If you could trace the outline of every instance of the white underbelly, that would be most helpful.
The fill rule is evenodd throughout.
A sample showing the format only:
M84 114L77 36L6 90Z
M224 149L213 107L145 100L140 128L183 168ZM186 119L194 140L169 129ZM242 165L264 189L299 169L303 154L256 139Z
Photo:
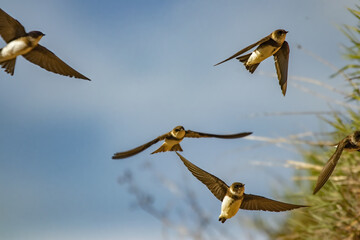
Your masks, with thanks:
M174 145L175 145L181 142L181 140L171 139L165 139L165 143L164 141L163 145L165 149L165 150L170 151Z
M22 55L27 53L32 50L32 47L29 47L24 41L20 40L14 40L9 43L4 47L2 49L0 53L0 61L4 61L17 57L18 55Z
M224 217L227 219L228 219L234 216L238 211L240 207L242 200L237 200L235 201L231 198L227 196L225 196L222 202L221 208L221 212L220 217Z
M266 47L257 48L255 51L253 51L248 60L247 63L249 65L257 64L276 53L280 48L276 49L274 47L270 46Z

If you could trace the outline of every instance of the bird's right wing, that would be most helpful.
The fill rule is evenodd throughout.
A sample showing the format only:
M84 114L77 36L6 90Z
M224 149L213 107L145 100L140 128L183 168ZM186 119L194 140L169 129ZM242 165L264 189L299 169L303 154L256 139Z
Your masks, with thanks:
M205 133L188 130L186 130L186 132L185 137L194 138L210 138L212 137L226 139L232 139L245 137L253 133L251 132L245 132L233 134L224 135Z
M75 70L64 62L52 52L46 48L38 44L35 48L28 53L23 55L27 60L51 72L66 76L73 77L81 79L90 80L90 79Z
M24 29L23 25L9 15L0 8L0 34L6 43L8 43L13 40L26 35L25 29Z
M275 66L279 82L279 84L282 90L283 95L285 96L287 87L288 69L289 54L290 50L288 43L285 40L281 47L274 55Z
M114 154L112 158L113 159L121 159L125 158L130 157L139 153L145 150L154 144L162 140L171 135L170 132L156 138L151 141L133 149L123 152L119 152Z
M313 194L316 194L323 186L327 181L334 170L341 155L345 146L348 142L349 141L348 136L341 141L339 143L334 153L331 157L327 162L321 171L317 180L317 182L313 192Z
M216 66L223 63L236 57L244 53L258 45L259 45L269 40L270 38L271 40L271 34L263 38L257 42L251 45L250 45L243 49L239 51L230 57L214 65L215 66Z
M198 167L183 157L183 156L176 152L176 153L180 158L191 173L200 181L207 186L208 189L213 193L215 197L221 201L222 201L226 194L228 187L228 185L222 181L222 180Z
M298 205L286 203L274 200L260 196L256 195L248 194L244 194L244 198L240 206L241 209L250 210L255 210L270 211L275 212L286 211L294 209L304 207L308 207L304 205Z

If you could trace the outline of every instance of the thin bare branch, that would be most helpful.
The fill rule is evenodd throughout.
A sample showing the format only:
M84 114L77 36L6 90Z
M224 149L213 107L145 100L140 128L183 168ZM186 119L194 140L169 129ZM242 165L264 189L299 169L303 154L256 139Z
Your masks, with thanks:
M257 141L270 143L277 144L281 143L290 144L305 144L317 146L333 146L334 144L333 142L325 141L315 141L301 140L299 139L303 137L314 136L314 132L304 132L306 133L302 133L295 135L291 135L287 137L282 137L274 138L259 136L251 135L246 137L247 140Z
M292 83L292 85L305 92L315 96L324 100L327 102L332 103L334 103L341 106L348 108L360 110L360 106L358 106L341 101L326 96L311 90L296 83Z
M271 116L269 117L276 116L285 116L304 115L333 115L334 113L340 113L340 111L300 111L298 112L268 112L256 113L252 113L245 117L251 118L255 118L264 116L266 117Z
M354 89L358 89L357 85L353 82L351 78L343 71L340 71L340 68L337 67L325 59L321 57L313 52L303 47L302 45L298 44L297 43L297 48L304 52L306 54L310 56L321 63L329 67L335 72L339 72L344 78L346 80L351 84Z

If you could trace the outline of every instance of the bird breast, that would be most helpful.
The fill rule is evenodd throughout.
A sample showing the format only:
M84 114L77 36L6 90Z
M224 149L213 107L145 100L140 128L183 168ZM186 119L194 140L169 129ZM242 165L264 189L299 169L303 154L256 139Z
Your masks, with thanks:
M280 48L281 47L275 47L271 45L267 45L263 46L261 45L254 51L253 51L249 58L247 62L247 65L250 65L257 64L276 53Z
M226 195L223 200L222 202L221 209L221 217L225 217L227 219L233 217L238 211L242 202L242 199L235 200L232 198Z
M163 144L163 145L167 151L170 151L173 146L181 142L181 140L171 139L165 139L164 143Z
M23 38L19 38L19 39L14 40L9 43L3 48L2 49L0 55L0 61L4 61L17 57L18 55L22 55L27 53L33 49L33 48L30 43Z

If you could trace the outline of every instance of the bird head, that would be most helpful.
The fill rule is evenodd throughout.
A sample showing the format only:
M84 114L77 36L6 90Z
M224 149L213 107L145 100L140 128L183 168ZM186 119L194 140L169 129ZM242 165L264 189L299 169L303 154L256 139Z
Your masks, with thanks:
M277 42L282 43L285 41L286 35L289 32L283 29L278 29L273 32L271 37L273 37L271 38Z
M28 37L29 36L35 39L41 38L40 39L44 36L45 36L45 34L39 31L32 31L28 33Z
M33 46L36 46L42 37L46 35L45 34L39 31L32 31L30 32L26 35L30 36L30 41L32 42Z
M244 188L245 184L238 182L234 182L230 187L230 192L235 195L242 195L244 192Z
M176 138L180 138L180 139L184 137L185 135L185 131L183 126L178 126L174 128L171 132L172 136L174 136Z

